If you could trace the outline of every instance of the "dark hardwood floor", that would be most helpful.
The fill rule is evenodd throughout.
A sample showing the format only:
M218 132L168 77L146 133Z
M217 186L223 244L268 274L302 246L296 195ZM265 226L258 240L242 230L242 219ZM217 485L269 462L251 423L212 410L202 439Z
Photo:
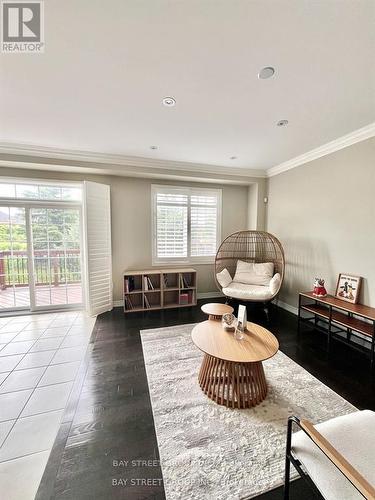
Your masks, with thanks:
M196 307L181 309L124 315L120 307L98 317L87 354L77 379L36 498L40 500L94 500L120 499L135 500L157 500L165 498L161 470L158 463L158 451L139 331L143 329L197 322L207 318L200 310L200 306L205 300ZM265 325L278 337L281 350L319 379L359 408L375 409L375 384L369 368L369 363L364 356L340 344L334 344L330 358L325 352L325 335L303 326L301 337L297 340L297 320L294 315L276 307L272 307L270 321L267 325L263 312L258 309L249 309L249 319ZM302 480L292 482L291 500L315 498ZM282 488L257 497L263 500L276 500L282 498Z

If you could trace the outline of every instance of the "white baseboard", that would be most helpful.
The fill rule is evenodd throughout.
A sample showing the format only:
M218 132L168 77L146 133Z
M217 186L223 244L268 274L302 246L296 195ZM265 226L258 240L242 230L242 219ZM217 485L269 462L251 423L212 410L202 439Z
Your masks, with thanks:
M224 295L219 291L213 291L211 292L203 292L197 293L197 298L200 299L217 298L224 297Z
M289 312L294 313L292 314L298 315L298 308L284 302L279 300L275 300L275 305L284 309Z
M201 292L197 294L197 298L199 299L220 298L224 297L224 296L221 292L217 291L214 291L210 292ZM297 308L279 300L276 300L274 304L296 315L298 315L298 308ZM122 307L123 305L123 301L119 300L113 302L113 306L116 307Z

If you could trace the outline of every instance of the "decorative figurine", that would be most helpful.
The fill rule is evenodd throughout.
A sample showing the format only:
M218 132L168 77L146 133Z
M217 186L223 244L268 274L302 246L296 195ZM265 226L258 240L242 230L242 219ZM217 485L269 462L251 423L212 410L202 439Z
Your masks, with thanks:
M317 297L323 297L327 296L327 292L325 287L324 286L325 280L321 278L315 278L314 283L313 295Z
M222 317L222 325L225 331L234 331L236 327L237 321L235 316L231 313L225 313Z

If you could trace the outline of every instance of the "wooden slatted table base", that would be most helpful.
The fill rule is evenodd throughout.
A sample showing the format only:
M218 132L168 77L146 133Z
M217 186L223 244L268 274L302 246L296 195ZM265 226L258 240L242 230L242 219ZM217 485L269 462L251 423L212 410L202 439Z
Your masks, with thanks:
M222 317L223 316L214 315L210 315L209 314L208 319L211 320L221 321Z
M205 354L200 370L198 378L201 389L207 396L218 404L230 407L243 409L253 407L265 399L267 392L267 385L262 362L254 362L244 363L227 361Z

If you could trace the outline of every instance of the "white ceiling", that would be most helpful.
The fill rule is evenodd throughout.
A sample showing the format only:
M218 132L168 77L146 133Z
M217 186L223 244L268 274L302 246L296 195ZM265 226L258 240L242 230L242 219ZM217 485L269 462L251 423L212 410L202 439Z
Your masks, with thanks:
M197 0L45 0L45 53L41 55L1 54L0 141L167 160L262 170L277 165L375 121L375 2L370 0ZM268 80L259 80L256 73L268 64L276 68L275 76ZM162 107L161 98L172 95L178 100L175 108ZM277 127L276 122L284 118L289 120L288 127ZM159 150L151 151L150 145L157 145Z

